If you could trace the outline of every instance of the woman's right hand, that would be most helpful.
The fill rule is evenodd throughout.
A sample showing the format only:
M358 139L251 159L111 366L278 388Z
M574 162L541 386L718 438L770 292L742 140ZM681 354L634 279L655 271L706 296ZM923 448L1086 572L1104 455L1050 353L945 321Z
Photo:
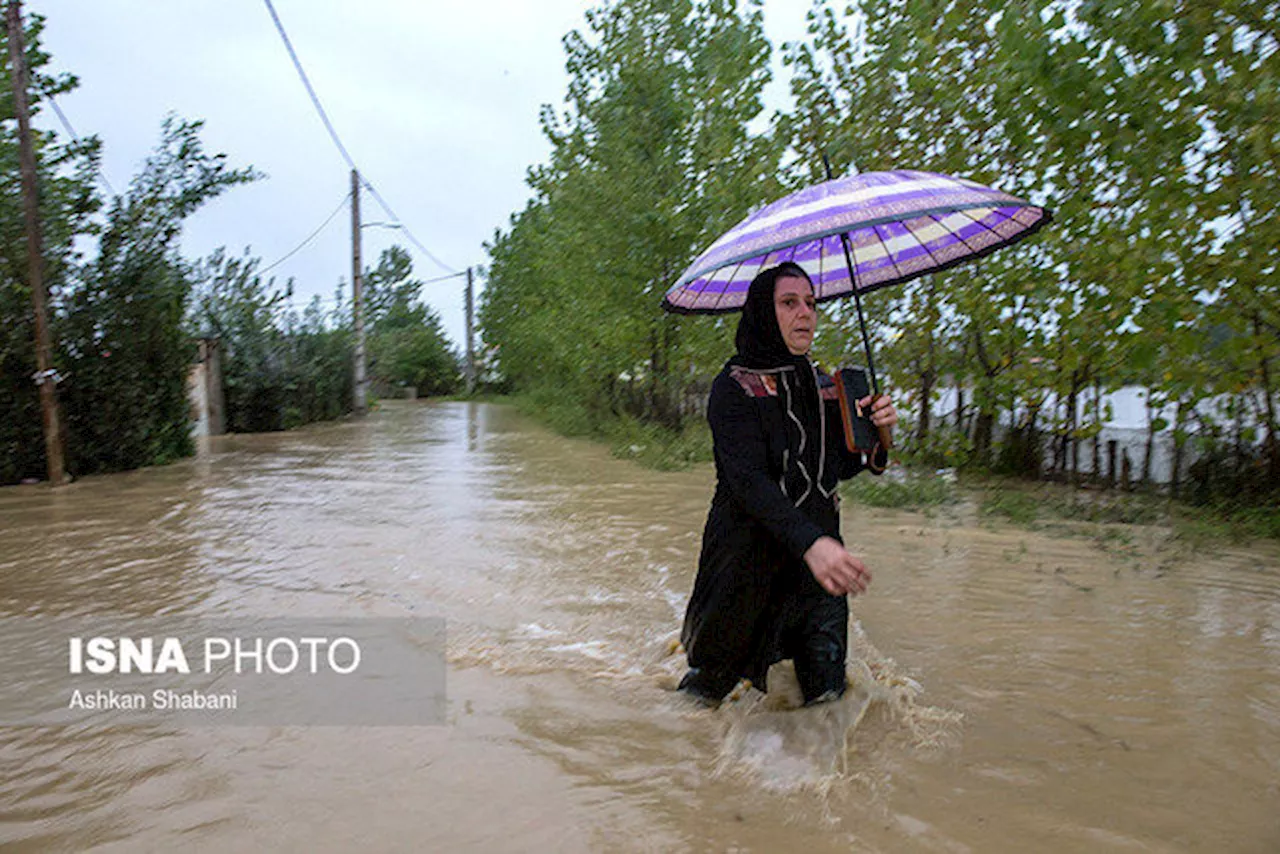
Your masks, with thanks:
M831 595L857 594L865 591L871 579L870 572L862 561L850 554L838 540L829 536L822 536L804 553L804 560L820 585Z

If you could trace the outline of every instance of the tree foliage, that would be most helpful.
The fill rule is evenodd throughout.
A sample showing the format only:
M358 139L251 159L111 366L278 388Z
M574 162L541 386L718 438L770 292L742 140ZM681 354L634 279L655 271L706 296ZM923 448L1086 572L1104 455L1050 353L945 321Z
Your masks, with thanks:
M880 298L874 310L894 334L884 358L923 410L940 375L971 394L972 425L962 420L967 454L994 463L992 427L1002 416L1024 444L1046 426L1055 438L1054 467L1070 476L1080 467L1081 442L1097 435L1108 415L1096 403L1105 392L1136 382L1150 389L1154 431L1160 404L1171 406L1179 455L1194 425L1202 446L1221 440L1246 411L1266 431L1261 460L1251 457L1249 437L1236 436L1236 465L1265 491L1280 480L1275 411L1276 303L1278 88L1277 24L1274 4L1242 1L1210 4L1060 0L996 3L962 0L944 5L895 0L862 0L850 20L832 2L821 2L810 15L810 41L787 46L797 107L782 126L810 172L821 149L864 170L909 166L969 176L1054 208L1056 223L1025 249L1005 252ZM1038 470L1038 453L1003 455L1009 467ZM916 439L928 439L928 421L918 418Z
M227 429L232 432L276 431L345 415L352 410L354 345L352 305L340 283L328 308L316 297L300 312L292 308L292 281L281 288L259 272L260 260L247 250L238 258L219 250L194 268L196 285L189 328L198 335L218 338L221 345ZM424 394L442 394L457 390L458 366L436 314L418 301L421 283L413 279L409 254L395 245L383 253L377 266L364 272L368 375L377 386L414 385Z
M534 198L488 246L492 261L479 315L486 343L495 349L499 369L516 389L555 388L594 412L628 412L675 427L681 422L683 394L691 376L705 371L726 355L724 323L684 323L657 310L663 291L699 248L775 189L780 146L768 133L752 133L751 124L762 112L761 93L769 77L769 51L758 3L742 12L725 0L623 0L588 12L586 32L574 31L564 39L570 83L564 111L544 107L541 126L552 145L551 161L528 174Z
M43 269L54 349L53 363L62 380L58 388L69 471L77 476L169 461L190 452L190 418L185 385L194 350L183 322L192 278L176 247L183 223L198 207L231 187L257 177L251 169L229 168L225 155L206 153L199 137L201 124L170 117L163 124L160 142L124 195L112 200L102 221L92 217L102 206L93 182L100 146L95 138L66 143L53 133L33 130L43 243ZM31 378L35 369L34 326L17 154L16 122L0 122L0 393L0 484L44 475L45 466L38 392ZM49 58L39 46L43 20L33 15L25 30L33 115L39 112L46 99L71 90L77 83L71 75L51 76L43 72ZM0 118L13 119L13 97L6 64L0 100ZM76 238L98 236L97 251L87 263L76 250Z
M334 307L327 312L316 298L299 314L290 304L291 281L283 292L257 271L261 260L247 252L237 258L219 249L194 269L195 293L189 327L197 335L216 338L221 346L226 425L229 432L263 432L287 429L311 422L336 418L350 411L352 404L352 343L349 305L343 304L339 288Z
M530 171L531 201L491 243L492 267L480 318L498 368L518 391L554 384L586 410L630 411L649 421L678 424L678 397L712 372L728 349L729 320L664 318L656 310L657 297L694 254L744 213L793 187L825 178L824 156L836 171L911 168L963 175L1052 207L1056 222L1033 242L869 298L873 338L899 398L914 410L912 444L927 456L1040 475L1045 457L1055 477L1100 470L1098 436L1109 415L1100 402L1106 393L1134 383L1149 389L1152 434L1171 427L1176 446L1174 481L1187 473L1183 451L1231 459L1229 481L1262 496L1280 481L1275 379L1280 336L1277 295L1278 27L1275 4L1245 0L1216 3L1092 0L922 3L915 0L816 0L806 38L783 49L794 106L757 134L769 52L756 5L672 0L616 0L589 12L586 29L564 39L570 80L564 111L544 108L543 127L553 147L549 162ZM814 348L828 362L862 361L860 337L850 305L834 305ZM927 413L943 387L958 391L957 408L939 425Z
M102 206L93 182L100 144L93 138L69 144L50 132L34 132L51 324L69 472L79 475L167 462L191 452L191 415L186 386L198 335L223 336L229 426L241 430L280 429L349 412L352 398L350 308L341 301L329 312L317 300L299 314L258 272L259 260L248 255L234 259L221 250L203 262L191 263L181 256L178 244L184 221L204 204L233 187L259 177L252 169L231 168L225 155L206 152L200 137L201 123L170 117L163 123L161 141L124 194L111 200L102 219L92 217ZM34 383L34 337L14 122L0 122L0 390L0 484L44 475L39 398ZM32 111L39 112L46 97L71 90L76 79L43 73L49 57L40 48L41 17L34 16L26 27L27 59L32 79ZM0 118L12 118L13 106L6 69L0 99ZM97 236L97 248L88 261L74 251L77 238Z
M408 252L397 245L383 251L376 267L368 271L364 278L367 312L369 359L369 375L375 382L388 387L413 387L419 396L451 394L460 388L459 360L451 347L438 314L420 301L422 282L412 278L412 263Z
M79 475L166 462L190 453L191 445L186 380L194 348L184 322L192 281L190 270L177 251L183 221L204 203L232 187L255 179L252 169L229 169L225 155L206 153L199 138L201 123L169 118L164 122L161 141L123 197L115 198L108 212L96 259L81 269L77 280L62 299L59 325L62 360L70 374L62 389L68 429L68 452L72 471Z
M9 483L30 477L44 477L45 467L38 390L31 378L36 370L33 317L18 160L17 132L5 32L0 31L0 51L6 60L0 67L0 483ZM44 280L51 300L55 304L70 284L77 260L73 244L74 236L92 231L91 217L100 204L94 191L93 176L100 148L95 138L69 143L52 134L34 131L32 140L36 155L44 245ZM31 16L25 29L26 61L31 82L30 109L35 116L43 109L48 95L60 95L76 87L75 77L46 73L49 57L41 48L42 17ZM65 371L65 364L56 361L55 365Z

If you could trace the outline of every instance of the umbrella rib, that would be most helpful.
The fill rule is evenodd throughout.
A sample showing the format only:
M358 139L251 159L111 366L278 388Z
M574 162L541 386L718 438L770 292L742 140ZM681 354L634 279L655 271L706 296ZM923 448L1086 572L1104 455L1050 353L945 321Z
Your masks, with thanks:
M901 278L904 274L902 270L895 259L893 251L890 248L891 237L887 240L881 232L881 226L878 225L873 228L885 251L885 255L895 272L894 278Z
M713 274L709 274L702 279L702 287L696 291L689 289L691 307L695 305L700 297L704 295L711 286Z
M895 272L895 274L890 281L895 281L902 276L902 272L894 260L893 255L884 237L881 233L877 224L869 229L883 250L884 256ZM855 269L857 267L858 261L852 240L850 239L851 256L854 262Z
M728 295L728 286L737 280L738 273L746 260L738 262L732 273L726 280L726 288L720 292L714 305L711 311L721 311L720 307Z
M696 305L697 301L705 292L710 283L709 277L705 277L700 281L700 286L696 290L693 286L699 282L690 282L685 285L680 286L679 290L682 296L688 299L689 307L692 310Z
M765 267L768 261L768 254L759 256L759 263L751 277L752 282L755 279Z
M966 217L972 222L978 225L987 232L991 232L995 237L998 245L1005 241L1000 234L980 220L973 217L966 208L955 212ZM980 252L968 240L956 234L957 239L964 243L972 252Z
M1053 218L1047 209L1039 208L1041 215L1037 222L1011 238L1001 238L994 244L977 250L966 240L953 232L949 232L969 250L970 254L944 262L940 267L928 272L935 273L950 269L962 263L971 262L1027 237L1039 230ZM866 293L901 283L917 276L909 276L902 279L893 279L879 282L867 288ZM970 216L971 220L990 231L984 224ZM1037 207L1028 205L1023 207Z
M826 296L827 288L824 275L825 247L825 239L820 239L816 241L818 249L817 253L818 257L818 261L817 280L818 284L823 290L822 296ZM817 294L815 294L815 302L817 298Z
M921 240L914 230L904 224L908 233L916 240L918 244L930 258L936 270L941 263L929 248L925 241ZM936 214L930 214L929 219L940 226L943 226ZM929 270L930 274L935 270Z

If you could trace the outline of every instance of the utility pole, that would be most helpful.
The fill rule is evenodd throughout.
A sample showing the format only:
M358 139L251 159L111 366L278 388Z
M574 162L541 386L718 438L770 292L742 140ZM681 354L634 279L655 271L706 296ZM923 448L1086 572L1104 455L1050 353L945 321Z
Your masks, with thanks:
M47 308L43 278L42 239L39 213L35 158L30 136L27 93L27 77L20 0L9 0L6 19L12 83L19 134L19 159L28 255L29 283L32 293L35 324L36 373L34 378L40 393L48 481L55 486L65 483L64 455L61 439L61 424L56 392L57 373L51 366L51 339L46 316Z
M365 340L363 309L363 288L361 264L361 231L359 177L358 172L353 168L351 175L353 294L353 317L355 338L354 349L354 408L357 415L365 415L367 411Z
M468 267L466 273L466 296L465 301L466 323L466 358L465 367L466 391L469 396L474 393L476 374L474 356L473 321L473 273L472 268Z

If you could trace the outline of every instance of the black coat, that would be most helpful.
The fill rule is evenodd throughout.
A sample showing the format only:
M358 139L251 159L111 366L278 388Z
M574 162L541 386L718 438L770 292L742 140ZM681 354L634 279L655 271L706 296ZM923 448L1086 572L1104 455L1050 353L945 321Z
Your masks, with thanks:
M750 369L731 359L712 384L707 415L713 435L717 484L705 527L697 577L681 632L690 667L746 678L763 690L768 667L779 659L800 657L807 647L836 645L841 669L846 651L848 608L846 597L829 595L812 576L802 556L821 535L840 539L837 482L855 475L865 466L861 456L845 449L834 384L803 357L790 365L766 370Z

